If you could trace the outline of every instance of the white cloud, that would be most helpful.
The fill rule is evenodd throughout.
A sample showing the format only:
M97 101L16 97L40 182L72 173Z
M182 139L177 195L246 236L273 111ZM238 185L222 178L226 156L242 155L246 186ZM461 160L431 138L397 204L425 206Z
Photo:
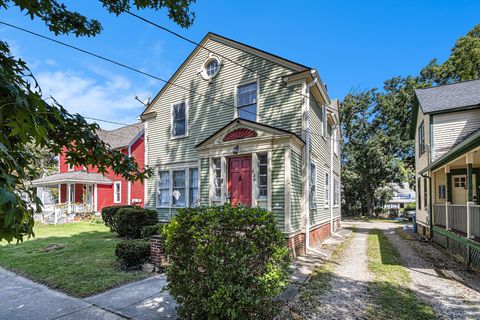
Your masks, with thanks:
M44 97L52 96L71 113L78 113L84 116L118 122L127 123L133 123L143 110L143 106L133 98L137 95L142 99L152 94L145 89L136 86L126 77L102 71L94 72L95 76L88 76L83 73L67 70L65 71L45 71L36 73L36 77L43 93ZM118 126L106 123L99 122L102 128L110 129Z

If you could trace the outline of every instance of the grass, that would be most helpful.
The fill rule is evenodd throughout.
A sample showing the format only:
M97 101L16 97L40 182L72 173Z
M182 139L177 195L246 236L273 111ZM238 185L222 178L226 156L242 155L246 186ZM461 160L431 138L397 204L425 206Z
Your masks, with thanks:
M81 222L59 225L37 225L34 229L36 237L17 244L8 244L0 241L0 266L18 273L36 281L78 297L85 297L108 289L124 283L145 278L149 275L141 271L133 272L124 272L118 266L114 252L116 245L120 240L103 225ZM45 247L50 244L56 244L65 246L64 248L46 252Z
M376 301L374 301L376 306L370 308L368 311L371 318L380 319L436 319L435 312L431 306L423 302L415 295L414 291L408 288L411 279L407 270L401 265L398 253L390 243L386 236L379 230L372 230L368 237L367 256L368 254L368 265L369 271L374 275L374 281L369 284L369 291Z

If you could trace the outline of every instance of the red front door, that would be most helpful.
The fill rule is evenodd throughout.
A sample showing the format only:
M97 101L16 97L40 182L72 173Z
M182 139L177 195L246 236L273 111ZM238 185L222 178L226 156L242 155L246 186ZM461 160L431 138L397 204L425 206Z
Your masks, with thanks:
M251 206L252 201L252 180L251 165L252 161L251 156L245 156L241 157L229 158L229 177L228 184L230 195L230 201L233 206L240 204Z

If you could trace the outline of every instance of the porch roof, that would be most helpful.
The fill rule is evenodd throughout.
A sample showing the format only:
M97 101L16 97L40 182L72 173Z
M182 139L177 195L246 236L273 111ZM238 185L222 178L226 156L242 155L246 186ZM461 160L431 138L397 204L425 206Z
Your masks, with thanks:
M433 162L427 167L420 171L420 175L430 170L434 170L440 167L445 165L468 152L480 146L480 128L471 134L466 138L455 146L442 156Z
M33 180L32 185L36 187L55 185L66 183L79 183L110 184L114 183L109 179L99 173L91 173L84 171L74 171L70 172L60 173Z

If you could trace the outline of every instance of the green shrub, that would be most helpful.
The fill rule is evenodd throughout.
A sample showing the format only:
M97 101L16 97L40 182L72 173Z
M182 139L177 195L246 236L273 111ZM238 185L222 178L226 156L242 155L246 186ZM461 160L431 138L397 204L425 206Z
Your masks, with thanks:
M179 312L182 317L192 319L256 319L273 318L277 310L273 301L274 297L281 293L288 283L290 259L283 234L278 230L272 214L260 208L235 207L225 206L189 208L179 210L177 215L164 229L163 235L165 251L169 258L170 265L167 269L168 287L170 292L179 304Z
M134 239L140 238L142 230L142 228L148 225L155 225L158 221L157 212L153 210L144 209L138 207L134 208L123 208L118 211L115 216L116 220L116 224L117 232L120 237L125 237L129 238Z
M148 225L143 227L141 233L141 238L149 238L154 235L160 235L164 226L165 226L165 223L158 223L154 225Z
M143 263L147 262L150 257L150 244L148 240L142 239L132 239L130 240L124 240L118 243L116 247L115 254L120 265L123 270L137 269L141 267Z
M117 229L117 222L116 215L118 211L119 210L125 208L139 208L131 205L120 205L118 206L108 206L103 208L102 211L102 218L106 226L109 227L111 232L118 232Z

